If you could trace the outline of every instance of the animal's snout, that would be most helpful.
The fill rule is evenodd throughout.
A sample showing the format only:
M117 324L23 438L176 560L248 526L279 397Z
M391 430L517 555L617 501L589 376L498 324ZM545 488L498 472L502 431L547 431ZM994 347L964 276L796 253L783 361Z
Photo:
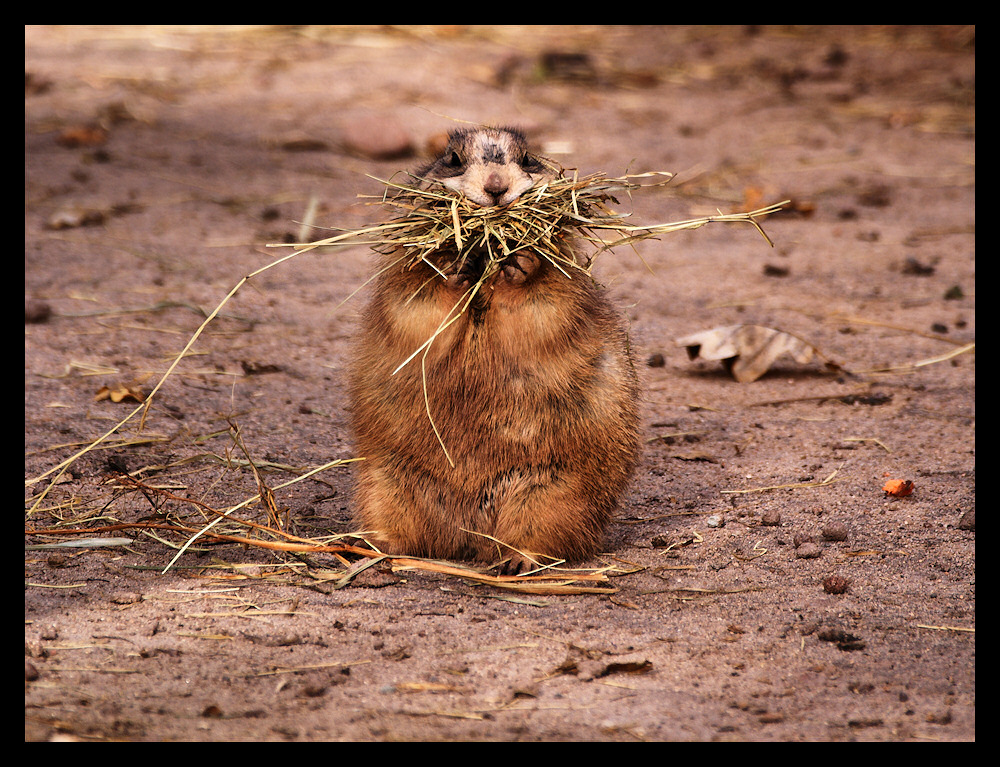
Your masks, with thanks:
M498 203L511 187L508 181L501 173L492 170L487 177L484 184L483 189L494 200L494 204Z

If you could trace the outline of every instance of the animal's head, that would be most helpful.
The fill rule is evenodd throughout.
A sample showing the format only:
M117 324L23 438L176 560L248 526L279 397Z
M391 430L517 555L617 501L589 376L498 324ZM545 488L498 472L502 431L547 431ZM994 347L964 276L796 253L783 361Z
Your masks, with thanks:
M479 206L487 207L508 205L537 183L555 175L553 168L543 159L529 152L526 139L519 130L507 128L475 128L456 130L450 134L448 145L442 154L417 174L425 179L437 181L450 189L461 193Z

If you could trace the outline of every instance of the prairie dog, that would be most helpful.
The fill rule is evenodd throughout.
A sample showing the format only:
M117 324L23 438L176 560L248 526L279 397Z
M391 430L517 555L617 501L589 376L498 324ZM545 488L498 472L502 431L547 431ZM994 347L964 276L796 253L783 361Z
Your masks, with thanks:
M469 308L441 332L437 331L470 286L481 278L486 256L474 253L459 266L454 248L431 256L437 266L400 264L398 253L380 256L370 301L364 311L350 372L353 431L359 461L354 501L358 526L382 552L500 564L505 573L529 570L537 554L575 562L593 554L602 543L604 530L639 460L638 387L624 321L589 274L579 270L561 271L530 250L509 257L478 291ZM416 175L460 192L480 206L507 205L551 173L550 165L528 152L524 135L512 129L473 129L454 132L444 153ZM433 336L428 349L397 371L397 367ZM573 257L568 233L566 252ZM449 451L444 452L433 426Z

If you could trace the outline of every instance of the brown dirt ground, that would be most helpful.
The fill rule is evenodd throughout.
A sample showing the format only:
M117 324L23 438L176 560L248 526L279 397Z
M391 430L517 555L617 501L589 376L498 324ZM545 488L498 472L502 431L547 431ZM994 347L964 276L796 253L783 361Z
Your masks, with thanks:
M255 28L25 27L25 212L26 740L883 741L975 740L975 355L975 180L975 27L451 27ZM151 527L119 530L132 543L114 548L36 549L80 536L46 531L200 519L194 500L222 510L253 496L257 488L228 431L235 424L270 488L332 459L348 457L342 365L369 262L365 247L303 255L258 276L236 294L155 396L141 432L135 419L62 473L36 479L117 424L135 405L94 398L102 386L136 385L148 393L201 323L243 276L285 253L265 245L295 239L312 200L321 225L356 228L378 213L357 195L380 193L379 179L416 164L420 149L455 120L521 124L540 148L583 172L674 171L675 185L641 191L630 204L639 223L661 223L791 198L794 209L766 221L773 248L747 226L717 224L640 245L605 256L598 271L629 315L645 387L646 459L594 566L611 565L611 593L521 594L422 569L392 571L384 561L337 588L352 559L199 540L164 574L184 537ZM737 384L716 361L689 360L676 337L732 323L757 323L795 333L857 374L856 378L785 359L754 384ZM274 491L295 533L311 539L349 531L349 466ZM359 156L346 139L373 121L404 130L417 152L390 160ZM914 482L910 497L888 497L881 489L891 477ZM146 483L143 491L124 487L122 470ZM259 503L235 516L265 522ZM847 587L839 594L823 588L832 575Z

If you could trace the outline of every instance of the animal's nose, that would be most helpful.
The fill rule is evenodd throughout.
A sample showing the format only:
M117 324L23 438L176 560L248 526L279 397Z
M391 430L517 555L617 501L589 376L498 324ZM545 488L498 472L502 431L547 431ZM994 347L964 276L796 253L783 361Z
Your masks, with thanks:
M505 179L498 172L491 172L488 176L484 184L484 191L497 201L508 191L509 185Z

